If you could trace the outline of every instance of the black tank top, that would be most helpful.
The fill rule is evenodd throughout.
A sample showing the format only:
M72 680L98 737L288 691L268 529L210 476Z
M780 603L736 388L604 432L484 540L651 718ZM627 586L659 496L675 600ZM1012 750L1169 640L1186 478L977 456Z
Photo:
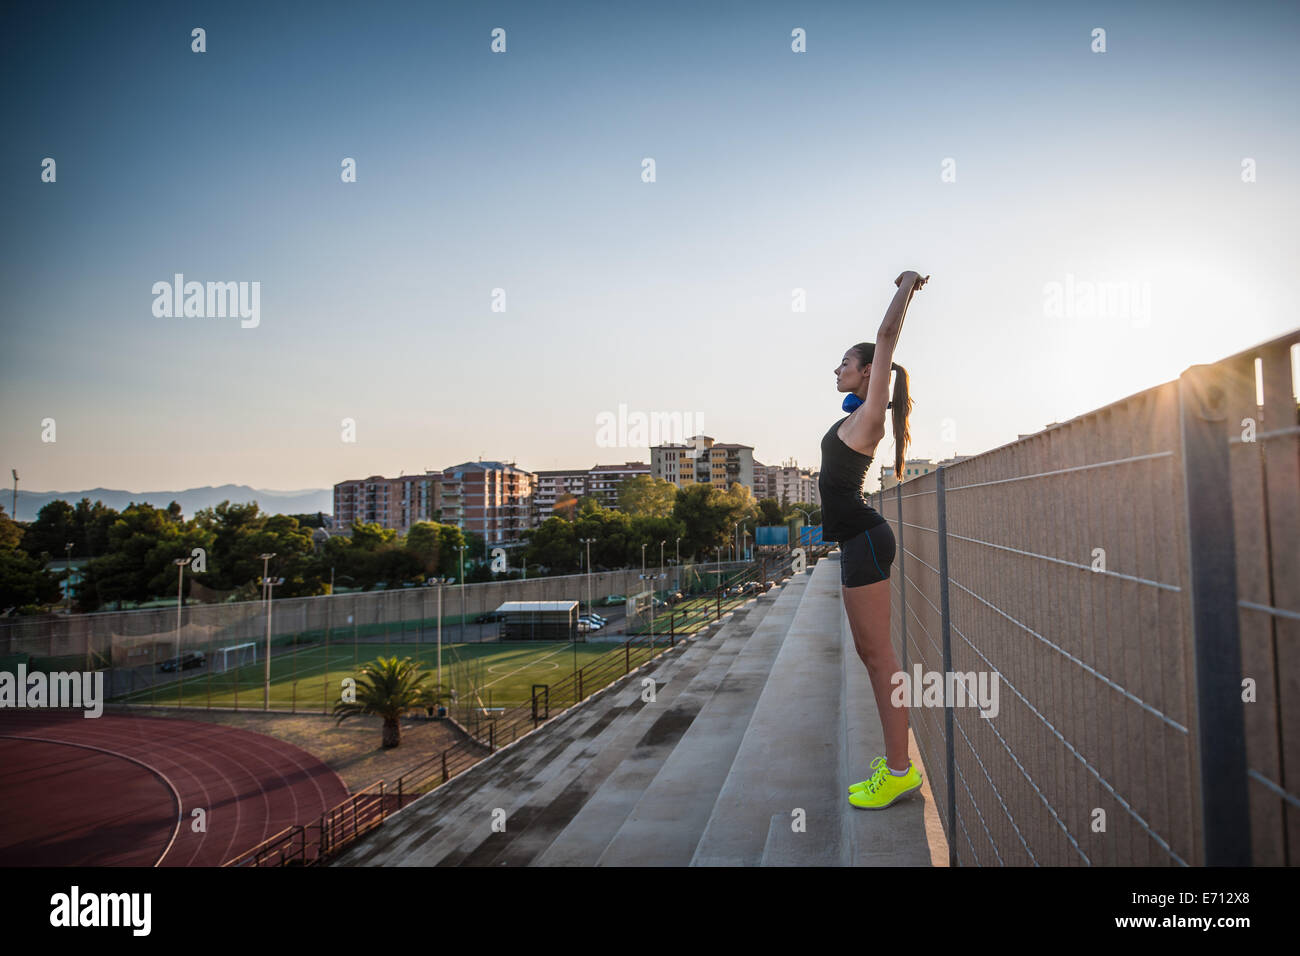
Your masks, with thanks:
M858 452L846 445L836 432L848 415L833 424L821 441L822 462L818 482L823 514L823 540L839 542L844 541L885 522L885 518L868 504L862 493L862 484L873 457Z

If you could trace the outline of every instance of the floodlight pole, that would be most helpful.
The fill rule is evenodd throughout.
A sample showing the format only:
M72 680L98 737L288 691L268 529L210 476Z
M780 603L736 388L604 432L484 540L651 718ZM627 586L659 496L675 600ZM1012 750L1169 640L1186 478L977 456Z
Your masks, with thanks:
M259 556L264 560L264 573L262 580L264 599L267 605L267 625L264 670L264 711L269 711L270 661L271 637L271 625L269 591L267 584L268 580L268 570L269 560L275 557L277 553L264 553Z
M181 660L181 626L183 599L182 587L183 583L183 569L193 558L178 559L173 560L178 567L178 594L176 640L176 654L177 666L181 679L178 683L178 708L183 702L183 664Z
M586 545L587 570L588 592L588 611L589 615L594 614L594 609L592 589L590 546L596 539L592 538L583 538L578 541Z
M676 568L676 582L674 588L675 591L681 591L680 564L680 543L681 537L677 537L675 546L676 552L676 558L675 562Z
M442 632L442 585L455 580L439 576L428 579L430 583L435 584L437 588L437 682L441 693L441 654Z

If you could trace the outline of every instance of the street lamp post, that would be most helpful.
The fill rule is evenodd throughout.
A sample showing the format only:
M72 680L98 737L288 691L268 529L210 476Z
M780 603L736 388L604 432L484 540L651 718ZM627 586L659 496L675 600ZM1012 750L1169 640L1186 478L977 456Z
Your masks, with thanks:
M264 600L266 600L267 589L266 588L266 582L268 575L268 566L269 560L275 557L277 553L264 553L259 556L264 562L264 573L262 577L263 593Z
M811 516L812 512L806 511L805 509L795 506L794 510L798 511L805 516L809 527L811 527L813 522ZM809 544L811 544L811 537L809 534Z
M270 610L267 585L269 570L269 560L275 557L277 553L264 553L259 556L264 562L264 573L262 577L263 595L264 600L267 604L267 630L264 666L264 710L269 710L270 658Z
M428 583L437 586L437 682L440 692L442 687L441 674L442 614L442 585L454 582L455 578L437 577L428 578Z
M654 626L655 594L655 581L666 577L665 573L661 572L657 574L642 574L641 579L648 582L648 586L650 591L650 623L651 645L653 649L655 631Z
M263 583L267 596L266 604L267 608L267 622L266 645L264 676L264 711L269 711L270 664L271 644L271 607L274 587L281 585L285 582L285 578L281 577L277 579L264 578Z
M71 588L71 576L70 557L73 544L68 542L65 546L66 555L65 564L65 573L66 611L70 617L71 612L70 608Z
M464 639L465 617L465 600L464 584L465 580L464 563L464 552L468 547L468 545L459 545L454 547L460 552L460 590L462 601L462 613L459 633L462 640Z
M176 559L174 561L178 568L178 597L176 635L176 653L177 667L180 674L180 680L178 684L178 707L183 704L183 663L181 659L181 627L183 600L183 568L191 562L192 558Z
M676 582L674 588L675 592L681 590L680 568L681 564L680 559L680 545L681 537L677 536L675 545L676 555L675 565L676 569Z
M583 538L578 541L586 546L587 579L588 581L588 612L590 616L594 611L592 587L592 571L590 555L590 544L598 540L594 538Z

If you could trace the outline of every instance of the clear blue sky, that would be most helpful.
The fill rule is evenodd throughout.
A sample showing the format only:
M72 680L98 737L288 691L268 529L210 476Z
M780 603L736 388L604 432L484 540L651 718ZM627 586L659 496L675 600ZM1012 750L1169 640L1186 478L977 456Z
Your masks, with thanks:
M327 486L347 478L439 468L483 456L534 470L647 460L647 449L598 447L595 418L604 411L693 412L715 439L752 445L760 461L819 466L818 439L842 412L832 372L848 345L873 339L899 272L913 267L934 277L914 300L895 358L913 375L912 457L974 454L1133 393L1300 325L1289 299L1300 251L1299 8L1290 3L1049 4L682 3L96 4L6 5L0 37L7 146L0 154L1 241L0 466L17 468L28 491L110 486L136 490L242 483L277 490ZM261 282L260 326L242 329L238 318L155 318L151 286L180 272L189 280ZM1150 289L1150 313L1050 316L1044 289L1068 280ZM190 52L192 27L206 28L207 53ZM357 160L357 183L339 181L343 157ZM44 157L57 160L57 183L39 181ZM340 441L342 418L357 420L357 443ZM791 53L792 29L807 30L807 53ZM1242 158L1257 162L1257 183L1241 182ZM41 442L43 418L56 419L57 443ZM506 29L507 53L490 52L495 27ZM1091 52L1093 28L1105 28L1107 53ZM641 182L642 158L655 159L657 182ZM807 312L790 311L794 288L806 289ZM492 312L494 288L506 289L507 312ZM894 454L887 436L869 478ZM957 181L941 182L941 163L952 157Z

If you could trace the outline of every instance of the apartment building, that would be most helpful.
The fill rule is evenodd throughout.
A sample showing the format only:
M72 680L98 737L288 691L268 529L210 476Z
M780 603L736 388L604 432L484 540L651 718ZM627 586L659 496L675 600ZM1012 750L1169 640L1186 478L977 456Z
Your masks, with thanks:
M686 442L651 446L651 473L654 477L673 482L680 489L696 483L707 483L724 490L735 484L742 484L753 490L755 482L753 447L735 443L720 443L706 435L695 435Z
M798 466L792 458L780 465L765 466L755 462L754 498L770 497L783 504L820 505L820 499L816 472Z
M521 533L533 527L532 500L535 484L535 476L511 463L481 460L476 462L466 462L444 469L441 474L440 495L443 523L458 524L464 532L473 532L483 536L487 547L513 545L519 542Z
M532 512L535 525L539 525L552 516L556 501L569 494L579 498L588 494L588 468L580 470L542 470L534 473L536 479L532 501Z
M954 456L937 463L930 459L905 459L904 464L904 481L910 478L927 474L934 470L940 465L946 466L964 460L972 456ZM881 466L880 491L893 487L897 484L895 469L891 466Z
M623 480L640 476L647 476L651 474L651 467L646 462L625 462L621 465L596 465L587 472L587 493L595 497L604 508L617 509L617 486Z
M354 520L396 530L403 534L415 523L435 520L440 506L440 475L432 471L424 474L391 478L375 475L363 479L349 480L334 484L332 526L340 533L348 533Z

